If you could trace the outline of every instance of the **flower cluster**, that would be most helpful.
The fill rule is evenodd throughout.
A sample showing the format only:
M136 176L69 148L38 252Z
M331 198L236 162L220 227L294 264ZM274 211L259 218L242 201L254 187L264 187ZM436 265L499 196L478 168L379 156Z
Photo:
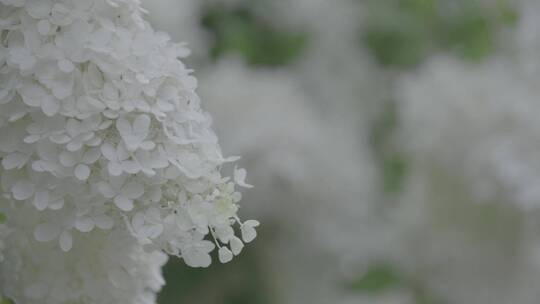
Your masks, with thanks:
M211 262L210 252L218 246L220 262L227 262L240 252L244 244L255 239L258 222L253 220L242 222L237 215L240 194L234 186L250 187L245 181L245 170L235 168L234 178L220 176L220 166L237 158L223 158L208 114L201 110L200 101L195 92L197 81L180 60L190 52L183 45L171 43L167 34L154 31L142 17L143 11L138 0L0 0L0 211L7 216L6 226L15 230L14 237L7 237L7 256L30 259L20 263L10 261L0 264L0 292L23 300L31 295L24 278L41 279L39 274L25 276L21 272L67 267L68 261L33 267L38 261L44 262L62 252L80 251L96 240L114 239L113 235L119 235L131 245L115 247L121 253L152 255L160 251L180 257L191 267L207 267ZM47 251L41 259L34 259L33 245ZM104 267L110 281L114 281L111 267ZM236 236L233 226L240 226L241 238ZM66 298L48 302L61 303L74 300ZM77 295L81 299L89 295L83 290ZM18 294L17 288L27 289Z

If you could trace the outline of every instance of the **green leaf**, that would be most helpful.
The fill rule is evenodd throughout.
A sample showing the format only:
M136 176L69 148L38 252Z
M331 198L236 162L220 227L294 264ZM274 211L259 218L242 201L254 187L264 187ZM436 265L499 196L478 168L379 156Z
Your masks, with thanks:
M399 276L395 270L389 265L385 264L380 264L374 266L370 268L357 280L351 283L349 287L355 291L363 293L380 293L396 287L401 284L401 280Z
M0 304L14 304L14 302L6 298L3 298L0 294Z
M2 213L0 213L0 224L5 223L5 222L7 219L6 215ZM2 304L1 302L0 304Z
M395 133L398 126L397 116L396 101L392 100L387 100L384 109L381 113L380 117L377 117L371 130L370 139L370 143L373 149L382 172L382 176L383 190L385 194L396 194L401 190L407 173L407 162L405 156L395 147Z
M277 29L269 23L259 19L250 9L249 5L245 5L231 8L227 6L220 6L218 5L207 8L202 19L202 25L213 35L214 43L211 53L214 60L230 53L237 53L243 56L247 63L251 65L270 66L283 66L291 63L299 57L306 47L308 41L307 34L282 31Z
M265 281L264 271L253 248L249 250L244 250L240 257L226 264L220 264L214 256L214 262L209 268L189 268L181 259L171 259L163 269L163 273L166 283L158 297L158 304L197 303L244 304L269 304L274 302Z
M477 0L365 0L368 16L361 39L372 53L377 61L384 66L407 68L416 66L431 53L438 52L453 53L467 60L476 61L480 60L488 55L495 49L498 30L501 26L515 24L516 13L507 0L499 0L488 6L484 5Z

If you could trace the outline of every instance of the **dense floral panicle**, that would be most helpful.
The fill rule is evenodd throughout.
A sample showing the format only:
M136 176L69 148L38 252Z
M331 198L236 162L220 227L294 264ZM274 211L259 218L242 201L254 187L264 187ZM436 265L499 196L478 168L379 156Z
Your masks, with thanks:
M130 235L128 231L119 226L106 231L96 230L80 236L68 252L59 251L57 243L36 241L32 234L34 220L48 217L31 205L25 206L14 206L6 210L10 211L11 227L3 236L9 247L4 248L5 263L0 263L0 284L4 296L14 299L19 303L43 304L68 303L93 303L154 304L157 291L165 284L160 269L167 260L167 255L159 251L145 251L138 241Z
M100 235L108 240L116 230L134 239L146 252L163 251L183 258L189 266L206 267L212 262L209 254L217 245L221 261L230 261L229 245L236 256L244 242L250 242L255 236L256 221L241 222L236 213L241 195L235 189L235 184L246 188L244 169L235 169L234 178L222 177L220 171L221 165L236 159L223 157L211 124L211 117L200 108L200 101L195 91L198 82L180 60L190 52L181 44L172 43L166 34L154 31L142 17L143 11L138 0L0 0L0 192L2 196L0 211L7 216L6 228L25 226L6 240L11 256L41 248L50 249L50 257L70 251ZM0 292L19 296L13 289L24 285L25 276L8 277L3 270L0 280L11 283L0 285ZM239 224L243 239L234 235L234 224ZM35 210L35 216L25 216L23 210ZM23 261L23 268L39 270L28 266L31 262ZM19 242L9 243L17 239L26 239L23 247ZM29 260L36 253L27 253Z

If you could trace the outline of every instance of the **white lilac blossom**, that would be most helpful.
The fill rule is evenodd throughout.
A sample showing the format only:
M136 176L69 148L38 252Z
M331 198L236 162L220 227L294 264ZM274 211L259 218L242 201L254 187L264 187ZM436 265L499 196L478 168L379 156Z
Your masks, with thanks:
M0 265L0 292L24 303L51 303L94 302L91 293L99 293L99 287L86 285L85 273L73 273L77 290L68 290L65 298L57 298L51 293L43 300L33 300L28 280L43 280L79 265L72 252L92 247L87 254L103 256L97 267L112 268L115 254L131 255L132 267L126 267L120 283L137 283L135 270L139 267L138 262L162 265L151 261L161 251L180 257L191 267L207 267L211 262L210 252L218 246L220 261L226 262L239 253L243 244L253 240L258 222L253 220L242 222L237 215L240 193L235 190L235 185L249 187L244 169L235 169L234 179L220 175L221 166L236 159L223 157L208 114L202 110L196 92L197 81L181 61L189 52L184 45L172 43L165 33L157 32L142 18L144 11L137 0L0 0L0 210L7 218L5 225L12 234L4 240L8 249L7 258ZM148 286L138 282L140 298L134 302L104 293L99 303L154 303L144 295ZM108 241L127 245L100 251L91 246ZM234 226L238 226L242 239L234 235ZM109 273L107 282L112 283L117 278ZM43 259L35 259L43 250ZM154 284L151 290L156 291L160 286ZM36 263L51 264L38 267Z

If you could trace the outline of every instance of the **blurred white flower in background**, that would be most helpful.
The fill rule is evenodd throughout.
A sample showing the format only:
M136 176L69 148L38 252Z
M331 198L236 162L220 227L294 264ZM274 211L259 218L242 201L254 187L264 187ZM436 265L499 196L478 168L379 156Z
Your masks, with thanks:
M441 57L432 59L416 76L409 76L402 81L397 96L404 101L401 107L401 116L406 128L407 134L405 141L417 163L440 167L459 176L479 201L505 200L525 208L535 207L540 201L540 163L536 151L540 147L535 139L540 136L540 127L536 118L540 108L537 98L539 92L534 79L529 79L516 65L498 58L478 66L469 66L454 59Z
M69 303L90 301L97 303L155 303L155 294L163 284L160 269L167 259L162 252L181 257L191 267L208 267L211 262L210 252L217 246L221 262L227 262L256 237L257 220L241 221L237 214L240 193L235 190L235 184L247 188L245 169L235 169L234 179L222 176L219 169L236 158L223 158L208 114L202 110L195 90L197 83L180 59L189 54L184 45L171 43L166 33L154 31L142 17L144 11L137 0L53 1L6 1L0 1L2 11L0 58L0 156L2 168L0 172L1 200L0 211L8 231L2 246L4 259L0 264L0 293L19 303ZM242 240L236 236L233 225L239 228Z
M359 41L359 36L362 27L364 10L360 1L350 0L338 0L334 1L318 0L283 0L279 1L271 1L268 5L272 14L261 10L260 15L273 16L273 23L279 28L305 32L309 39L307 48L293 68L302 86L306 91L310 99L310 103L325 115L357 128L357 132L368 133L372 123L382 109L382 104L381 100L387 97L389 85L388 75L377 66Z
M540 276L539 244L537 219L540 196L540 160L538 156L540 133L537 116L540 111L538 100L537 70L526 62L535 62L531 55L536 53L534 38L521 40L528 31L535 31L528 26L538 18L531 6L525 5L520 8L525 12L516 30L502 41L511 46L477 64L466 63L451 57L439 55L432 58L418 70L402 77L395 88L400 124L400 139L409 160L407 182L394 214L396 225L400 230L401 249L396 250L395 260L404 272L425 286L444 303L536 303L540 293L535 283Z
M240 151L244 156L242 163L250 168L251 178L258 186L248 194L248 199L258 201L257 205L247 206L246 212L279 224L278 235L270 238L276 240L265 244L265 258L271 260L268 264L278 286L278 293L284 303L297 303L301 302L322 303L339 299L341 292L335 282L345 278L343 270L347 263L367 254L373 249L366 238L369 227L377 180L374 165L362 139L349 125L323 117L314 108L294 73L286 70L250 69L237 59L229 58L200 73L201 84L200 93L213 115L220 138L224 138L224 150ZM371 239L372 242L385 242L381 239ZM233 119L239 116L243 119Z

